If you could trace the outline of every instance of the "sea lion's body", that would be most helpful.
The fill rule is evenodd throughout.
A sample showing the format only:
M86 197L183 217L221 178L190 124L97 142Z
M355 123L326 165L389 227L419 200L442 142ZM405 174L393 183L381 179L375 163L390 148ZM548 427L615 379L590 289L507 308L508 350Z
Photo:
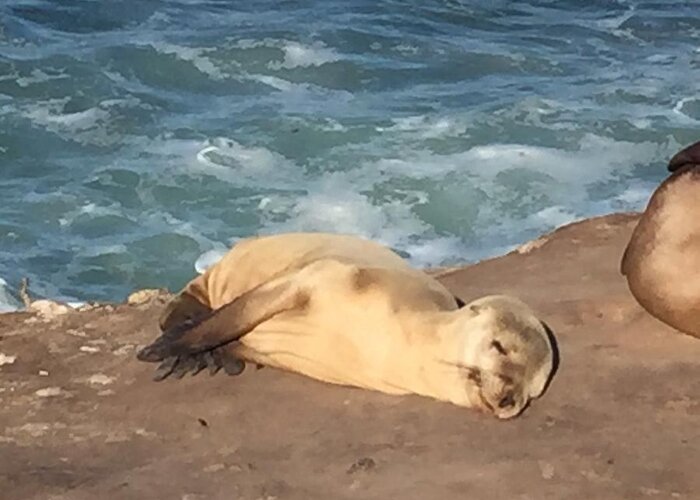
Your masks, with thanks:
M244 360L300 373L323 381L372 389L392 394L418 394L464 406L484 409L506 419L519 413L531 399L541 394L553 369L552 347L542 324L526 306L515 299L500 296L485 298L459 310L456 298L435 279L411 267L393 251L372 242L351 236L300 233L257 238L238 243L221 261L188 284L164 314L164 336L142 352L141 359L155 361L217 349ZM183 326L183 311L194 305L201 304L214 311L194 314L195 324Z
M425 332L418 323L424 311L454 310L458 307L452 294L435 280L409 266L394 253L369 241L344 236L320 234L312 239L306 234L285 235L282 253L278 238L260 238L239 243L213 268L189 284L185 289L213 309L218 309L250 290L279 276L294 274L297 280L308 280L311 287L322 284L322 288L302 311L295 310L283 312L269 319L241 338L240 343L246 348L244 359L269 366L295 371L324 381L376 389L391 393L407 393L412 391L398 385L398 379L404 381L401 385L421 386L429 381L406 381L407 374L412 374L403 367L420 355L426 341L438 342L423 335L419 343L412 345L406 333L413 330ZM400 307L419 314L406 314L402 325L395 320L395 304L391 304L391 297L402 296ZM397 352L402 352L401 359L387 360ZM400 376L393 375L390 370L400 370ZM381 280L381 292L376 292Z
M627 278L630 290L639 303L656 318L683 332L700 338L700 142L683 150L670 161L669 169L673 172L654 192L626 248L621 265L621 271Z

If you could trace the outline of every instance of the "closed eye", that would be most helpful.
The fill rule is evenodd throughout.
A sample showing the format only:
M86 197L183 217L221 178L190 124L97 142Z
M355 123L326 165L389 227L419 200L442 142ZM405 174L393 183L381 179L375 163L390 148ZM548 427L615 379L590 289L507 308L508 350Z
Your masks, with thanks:
M506 350L500 342L496 340L495 340L491 342L491 347L497 350L501 355L506 356L507 356L507 352Z

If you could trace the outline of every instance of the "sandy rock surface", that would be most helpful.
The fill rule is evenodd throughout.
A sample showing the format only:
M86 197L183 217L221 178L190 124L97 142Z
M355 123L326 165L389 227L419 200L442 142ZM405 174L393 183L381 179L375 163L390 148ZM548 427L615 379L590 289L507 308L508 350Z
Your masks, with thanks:
M567 226L506 256L464 268L438 271L441 280L465 301L491 292L518 294L538 311L558 337L561 363L550 390L518 419L505 422L472 411L418 397L398 397L320 383L294 374L250 367L239 377L201 375L157 383L151 381L152 366L135 361L135 350L156 336L158 315L168 295L152 291L132 298L131 304L101 306L49 316L34 312L0 314L0 497L4 499L351 499L580 499L700 498L700 341L672 330L647 315L632 299L618 270L620 257L637 217L632 215L613 215Z

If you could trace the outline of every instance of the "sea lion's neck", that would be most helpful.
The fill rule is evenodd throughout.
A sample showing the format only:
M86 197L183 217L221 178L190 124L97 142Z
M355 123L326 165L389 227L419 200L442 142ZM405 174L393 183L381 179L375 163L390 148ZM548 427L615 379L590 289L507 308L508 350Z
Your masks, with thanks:
M420 337L431 340L416 346L417 350L416 358L419 362L420 383L427 395L462 406L480 406L478 391L474 386L474 381L470 379L470 370L476 363L477 345L480 340L480 335L466 335L463 313L459 311L441 311L439 312L424 313L415 325L422 330Z

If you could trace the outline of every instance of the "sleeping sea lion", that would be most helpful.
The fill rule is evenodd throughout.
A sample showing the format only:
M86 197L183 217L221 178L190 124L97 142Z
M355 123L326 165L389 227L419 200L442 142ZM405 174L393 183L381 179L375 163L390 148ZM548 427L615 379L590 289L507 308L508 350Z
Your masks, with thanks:
M439 281L414 268L394 252L378 244L353 236L316 233L296 233L254 238L239 243L215 265L189 283L167 307L161 320L162 336L138 353L139 360L162 363L158 378L223 365L230 374L240 373L246 361L301 373L318 380L376 390L391 394L419 394L461 406L482 409L500 418L512 418L543 393L554 368L553 346L545 326L523 302L508 296L487 296L460 308L458 301Z
M670 160L668 168L672 173L654 192L630 240L622 258L621 271L627 278L629 289L641 306L659 320L687 334L700 337L700 141L682 150Z

